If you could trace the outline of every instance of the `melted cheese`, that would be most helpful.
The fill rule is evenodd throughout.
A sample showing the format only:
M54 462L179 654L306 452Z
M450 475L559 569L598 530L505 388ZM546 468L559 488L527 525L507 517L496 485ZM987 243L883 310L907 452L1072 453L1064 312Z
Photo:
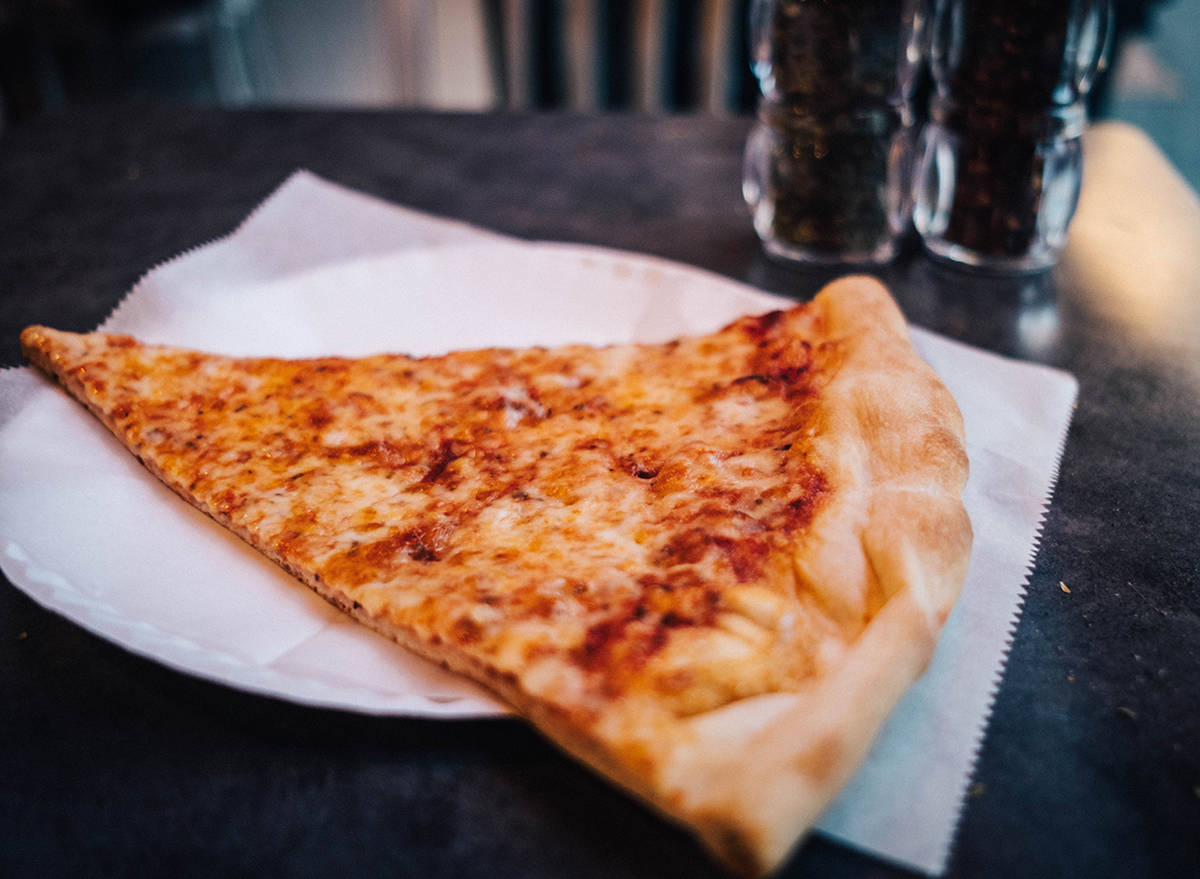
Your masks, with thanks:
M660 345L463 352L420 360L399 356L299 361L232 359L140 345L119 337L74 337L54 354L133 450L179 491L337 601L433 644L448 645L503 673L519 675L530 692L555 690L573 711L601 711L610 700L646 694L684 716L749 695L795 687L815 671L832 627L796 580L791 556L826 495L824 477L807 459L808 403L837 362L837 346L811 347L808 312L796 309L739 322L712 336Z

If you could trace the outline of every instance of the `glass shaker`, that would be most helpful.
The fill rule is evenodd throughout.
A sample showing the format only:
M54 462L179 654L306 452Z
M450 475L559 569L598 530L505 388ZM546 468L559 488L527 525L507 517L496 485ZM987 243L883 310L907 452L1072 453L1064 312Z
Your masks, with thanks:
M927 122L920 137L915 185L914 223L927 249L937 257L999 271L1033 271L1053 266L1061 252L1078 199L1082 175L1081 137L1086 121L1085 97L1106 56L1112 28L1112 0L937 0L930 23L929 63L934 85Z
M912 99L922 69L923 0L755 0L750 13L751 58L761 91L757 125L747 140L742 191L752 211L755 228L767 252L775 257L804 262L882 262L891 258L909 226L912 155L915 144Z

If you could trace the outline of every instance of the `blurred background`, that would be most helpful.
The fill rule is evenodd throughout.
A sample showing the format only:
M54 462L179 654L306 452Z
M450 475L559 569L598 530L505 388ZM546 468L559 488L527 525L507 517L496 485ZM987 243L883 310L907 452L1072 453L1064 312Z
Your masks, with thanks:
M0 0L0 131L72 103L132 99L168 100L217 106L331 107L375 108L418 107L444 110L613 110L741 114L753 112L756 90L749 68L746 27L749 0ZM1118 35L1109 69L1094 97L1094 115L1128 120L1145 128L1195 187L1200 181L1200 55L1192 47L1200 31L1200 0L1117 0Z
M234 106L259 105L388 107L413 106L460 110L507 108L625 109L737 112L753 108L754 89L748 65L745 28L747 0L281 0L0 0L0 93L9 125L62 103L118 96L141 96Z

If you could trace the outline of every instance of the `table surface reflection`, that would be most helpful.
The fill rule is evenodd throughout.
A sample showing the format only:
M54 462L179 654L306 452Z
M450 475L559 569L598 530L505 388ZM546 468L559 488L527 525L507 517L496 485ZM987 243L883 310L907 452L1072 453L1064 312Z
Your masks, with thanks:
M1196 876L1200 858L1200 284L1191 284L1200 251L1164 250L1146 266L1146 285L1099 290L1094 258L1065 261L1052 273L1001 279L935 264L913 246L881 271L911 321L972 345L1069 370L1080 382L1079 401L1025 603L950 863L948 876ZM690 840L558 754L518 722L442 722L365 717L280 703L185 677L89 635L4 583L0 588L0 866L2 875L560 876L719 876ZM660 255L804 300L840 268L796 270L763 258L740 194L741 151L750 121L736 118L212 110L118 104L47 115L0 136L0 362L19 365L18 332L32 322L85 331L98 325L147 268L227 233L297 167L402 204L529 239L582 242ZM900 876L905 872L815 837L783 870L785 876ZM1153 266L1166 259L1178 268L1170 283L1154 283ZM1116 266L1147 257L1131 251L1110 253Z

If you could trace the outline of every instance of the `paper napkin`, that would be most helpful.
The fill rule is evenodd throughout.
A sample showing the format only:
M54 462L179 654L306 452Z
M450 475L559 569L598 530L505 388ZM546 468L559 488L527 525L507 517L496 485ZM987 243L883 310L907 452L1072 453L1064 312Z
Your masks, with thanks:
M678 334L713 331L736 316L790 304L728 279L656 258L581 246L524 242L396 206L300 172L292 177L230 236L157 267L140 280L102 329L229 354L299 356L400 351L416 355L481 346L666 340ZM84 410L27 368L0 372L0 565L12 582L39 602L103 637L172 667L229 685L299 702L381 714L454 718L502 715L508 710L484 690L417 658L352 622L160 485ZM863 767L819 822L819 831L879 856L934 875L943 871L1016 622L1078 386L1070 376L1044 367L1014 362L914 329L917 349L944 379L964 413L972 471L965 498L976 536L968 579L929 669L891 716Z

